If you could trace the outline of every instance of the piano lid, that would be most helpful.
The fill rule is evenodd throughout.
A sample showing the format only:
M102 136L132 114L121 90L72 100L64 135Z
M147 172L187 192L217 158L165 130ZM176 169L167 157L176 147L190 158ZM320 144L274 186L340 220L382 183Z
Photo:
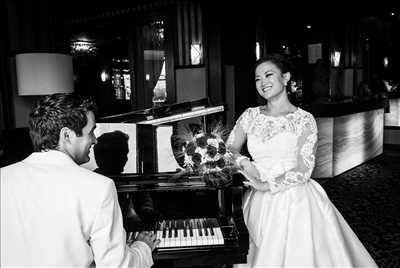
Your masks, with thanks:
M134 111L126 113L108 116L98 119L98 122L119 123L126 123L149 124L156 125L178 121L185 119L216 113L224 111L224 105L214 106L210 106L208 98L204 98L199 100L168 105L152 108Z
M192 111L190 111L165 117L147 120L137 122L137 124L147 124L158 125L173 122L182 120L195 117L202 116L215 113L224 111L224 107L225 106L221 105L219 106L204 108L192 109Z

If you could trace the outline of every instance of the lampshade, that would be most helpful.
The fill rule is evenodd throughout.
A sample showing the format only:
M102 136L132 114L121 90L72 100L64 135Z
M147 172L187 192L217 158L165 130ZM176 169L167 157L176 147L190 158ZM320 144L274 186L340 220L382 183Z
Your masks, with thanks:
M73 77L72 56L63 54L51 53L24 53L16 55L16 73L17 79L18 95L22 96L35 95L48 95L56 93L72 93L74 88L73 83Z

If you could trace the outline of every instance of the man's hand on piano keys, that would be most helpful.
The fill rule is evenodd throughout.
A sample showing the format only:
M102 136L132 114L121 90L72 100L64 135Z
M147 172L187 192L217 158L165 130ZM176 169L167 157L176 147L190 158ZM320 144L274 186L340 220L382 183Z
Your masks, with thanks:
M157 246L160 242L160 239L157 239L156 235L154 233L146 231L143 231L138 234L135 240L144 242L151 248L152 252Z
M156 224L149 233L154 234L159 242L155 244L155 248L161 249L193 247L215 245L223 245L225 239L218 220L214 218L200 218L196 219L182 219L164 220ZM133 242L133 238L139 234L136 230L135 232L129 232L128 237L128 245Z

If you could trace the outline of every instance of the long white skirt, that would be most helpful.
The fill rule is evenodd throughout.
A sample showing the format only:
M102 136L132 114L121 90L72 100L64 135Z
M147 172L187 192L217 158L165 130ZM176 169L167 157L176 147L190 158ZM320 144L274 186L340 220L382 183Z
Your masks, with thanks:
M235 267L358 267L378 267L360 241L339 212L331 202L322 187L314 179L306 183L275 194L251 190L245 195L243 203L244 218L250 235L249 253L247 259L247 264L235 265Z

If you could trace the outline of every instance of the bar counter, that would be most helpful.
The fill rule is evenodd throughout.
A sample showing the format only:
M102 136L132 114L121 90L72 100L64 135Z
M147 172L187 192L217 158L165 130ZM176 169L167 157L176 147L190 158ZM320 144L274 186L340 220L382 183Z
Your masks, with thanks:
M389 113L385 113L385 126L396 127L400 127L400 92L396 92L396 93L389 94L390 111Z
M308 105L303 105L302 108L312 113L316 119L318 128L318 144L316 156L316 164L311 177L316 178L329 178L334 177L365 162L366 161L379 155L383 152L384 107L382 100L367 100L369 101L345 102L338 102L320 103Z

